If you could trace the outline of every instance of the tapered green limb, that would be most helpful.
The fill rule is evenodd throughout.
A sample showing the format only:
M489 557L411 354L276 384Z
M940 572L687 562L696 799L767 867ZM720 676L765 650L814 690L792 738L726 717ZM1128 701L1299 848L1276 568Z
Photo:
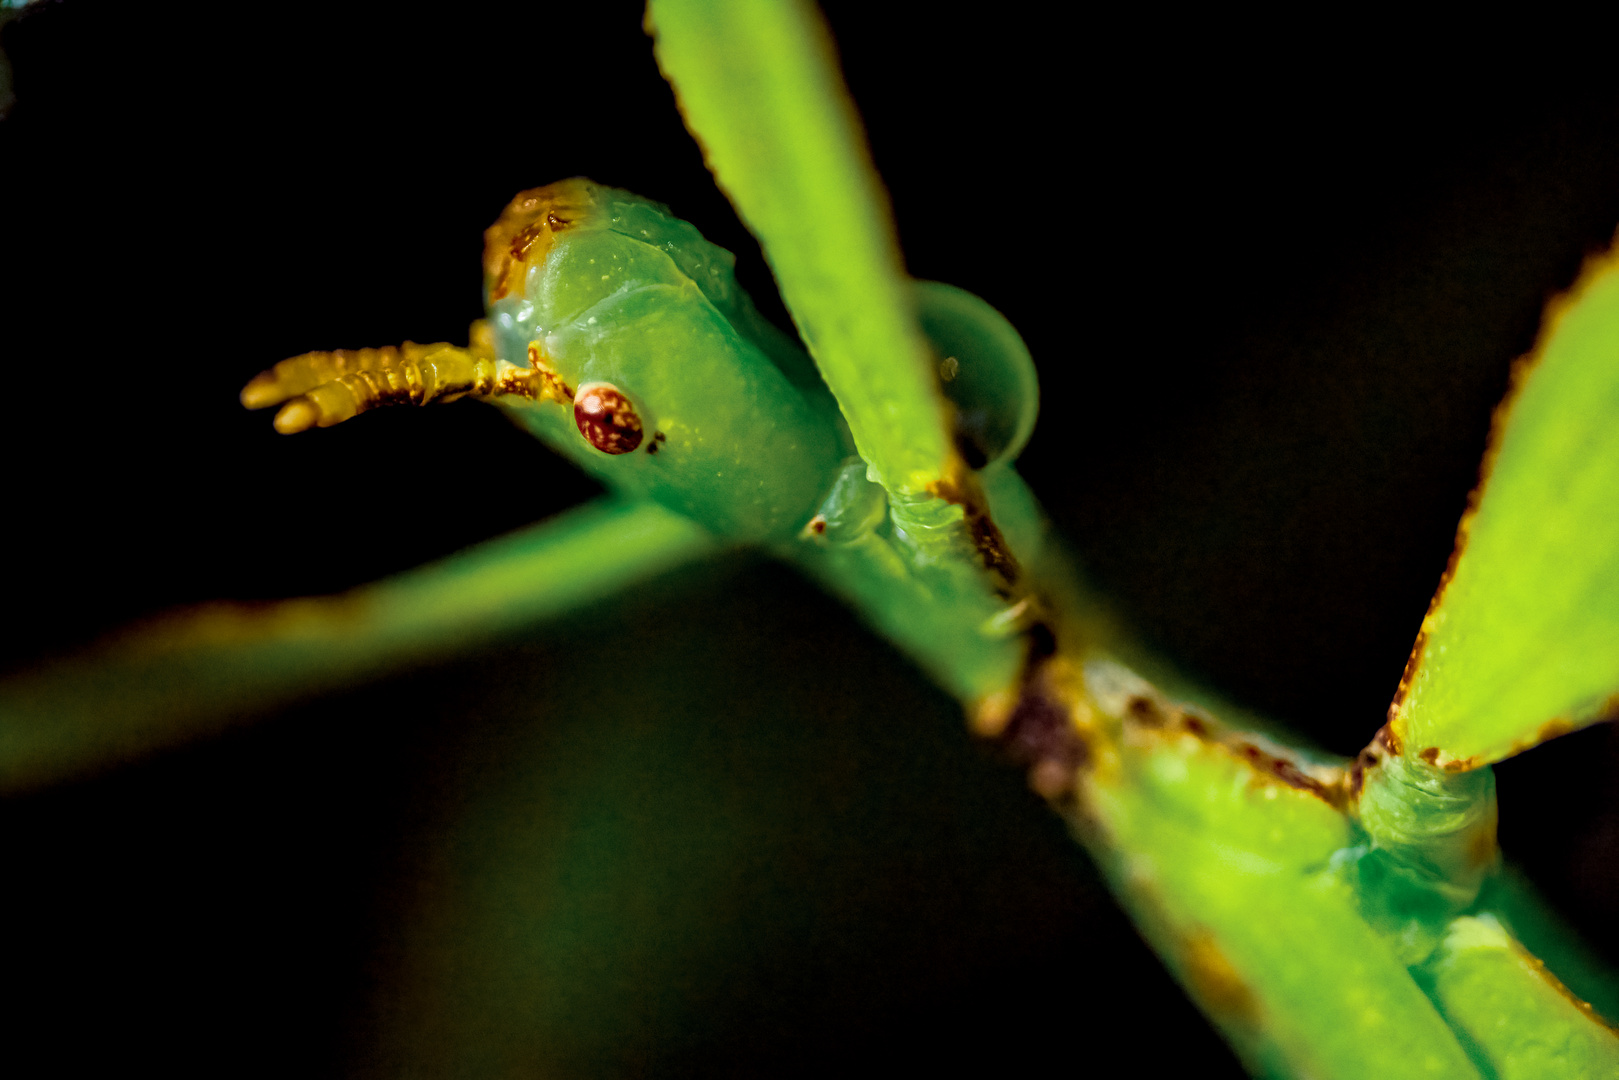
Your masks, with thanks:
M158 749L186 742L296 699L426 661L448 657L586 605L715 549L711 536L689 520L651 503L606 499L427 566L340 595L253 605L213 604L132 628L97 648L0 682L0 791L14 792L106 768Z
M653 0L646 14L660 68L674 87L686 123L702 147L709 167L764 250L794 321L849 423L859 451L897 505L930 498L930 489L946 477L953 457L926 339L917 324L915 306L889 214L887 196L868 155L858 117L838 74L830 36L814 6L801 0Z
M1436 1003L1473 1053L1498 1080L1557 1080L1619 1076L1619 1036L1547 970L1546 965L1525 949L1492 914L1460 917L1451 923L1438 950L1418 975L1429 985Z
M1546 904L1531 882L1513 864L1505 863L1486 881L1473 913L1489 915L1496 919L1577 998L1590 1004L1596 1013L1610 1024L1619 1020L1619 979L1564 920Z
M1427 616L1390 715L1391 733L1405 755L1453 771L1498 761L1553 736L1619 713L1619 382L1619 253L1617 249L1589 263L1574 289L1549 307L1535 351L1515 368L1513 390L1497 412L1480 487L1460 528L1450 566Z

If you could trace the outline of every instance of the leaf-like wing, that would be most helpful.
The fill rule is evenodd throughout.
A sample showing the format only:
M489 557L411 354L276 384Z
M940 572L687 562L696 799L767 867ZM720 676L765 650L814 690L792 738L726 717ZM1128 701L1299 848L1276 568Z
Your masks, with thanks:
M702 147L709 167L764 250L797 327L846 416L859 451L891 494L923 496L941 476L951 455L941 405L882 185L869 158L860 123L837 70L830 36L813 6L796 0L653 0L648 9L648 28L655 31L657 62L676 90L686 124Z
M699 526L650 502L603 500L433 564L336 596L298 599L259 605L213 604L130 629L95 649L0 683L0 791L15 791L109 766L155 749L184 742L301 697L417 663L461 653L494 638L561 615L712 549L713 542Z
M1411 753L1450 768L1466 768L1508 757L1547 738L1611 715L1619 695L1619 252L1612 252L1589 265L1574 290L1551 305L1535 350L1515 371L1514 390L1497 414L1482 484L1461 527L1447 578L1433 601L1391 713L1395 732Z

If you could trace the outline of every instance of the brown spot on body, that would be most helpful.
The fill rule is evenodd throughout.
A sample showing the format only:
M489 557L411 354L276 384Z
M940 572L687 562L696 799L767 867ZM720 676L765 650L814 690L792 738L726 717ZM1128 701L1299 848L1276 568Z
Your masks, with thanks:
M647 453L655 455L658 451L660 447L666 440L665 434L659 430L648 443L647 448Z
M1009 592L1020 578L1020 568L988 511L987 501L975 475L964 469L958 457L947 475L929 486L930 493L963 508L965 524L981 565L995 577L1003 592Z
M1199 931L1187 939L1181 951L1182 966L1191 992L1205 1007L1223 1019L1255 1024L1259 1021L1259 1004L1255 994L1209 932Z
M539 381L539 386L529 395L537 400L551 399L563 403L571 402L574 398L574 392L546 361L538 342L530 342L527 348L527 357L530 368Z
M1361 751L1351 766L1349 778L1349 798L1358 800L1364 785L1365 777L1368 772L1382 763L1383 758L1380 752L1369 746Z
M1289 786L1318 796L1331 802L1327 788L1319 781L1305 773L1294 763L1278 756L1272 756L1269 762L1270 773Z
M545 226L538 223L533 223L520 230L512 239L509 245L509 257L514 260L522 261L526 259L534 244L541 239L545 231Z
M543 262L547 256L555 233L569 228L594 210L598 200L598 187L592 182L579 177L517 194L485 233L484 271L486 288L492 301L501 299L520 286L529 266Z
M1157 704L1151 698L1144 696L1134 696L1127 702L1125 711L1128 718L1146 727L1159 728L1164 727L1165 719Z
M807 527L810 533L817 535L824 535L827 528L827 521L823 515L817 514L812 518Z
M592 446L604 453L618 455L631 452L641 444L643 436L642 422L633 404L623 392L611 384L598 382L582 385L574 399L574 418L579 431Z
M1047 691L1043 680L1037 677L1024 685L1016 705L997 738L1014 763L1027 767L1030 784L1041 795L1053 801L1072 795L1077 772L1088 760L1089 750L1071 723L1068 707Z
M1280 781L1290 787L1320 798L1330 805L1341 808L1343 799L1341 783L1329 786L1306 772L1295 762L1281 755L1269 753L1251 742L1239 741L1230 746L1234 753L1251 764L1258 772Z
M1397 756L1401 754L1402 749L1400 740L1394 729L1392 721L1380 727L1374 736L1373 742L1391 754Z

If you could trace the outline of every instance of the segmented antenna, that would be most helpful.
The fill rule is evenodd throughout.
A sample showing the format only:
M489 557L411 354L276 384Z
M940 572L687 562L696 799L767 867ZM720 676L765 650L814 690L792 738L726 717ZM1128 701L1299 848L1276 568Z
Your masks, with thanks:
M338 424L372 408L390 405L420 405L472 396L487 399L511 395L540 401L552 396L563 402L566 387L539 363L535 348L530 349L531 367L521 367L493 357L485 323L474 323L471 347L458 347L447 343L421 344L406 341L402 346L311 352L284 360L252 379L240 393L242 404L251 410L281 404L273 424L283 435Z

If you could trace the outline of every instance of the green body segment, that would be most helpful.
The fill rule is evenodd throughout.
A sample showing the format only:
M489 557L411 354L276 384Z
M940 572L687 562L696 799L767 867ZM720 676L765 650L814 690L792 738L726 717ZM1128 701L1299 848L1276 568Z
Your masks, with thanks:
M811 5L795 0L655 0L648 7L648 27L655 32L657 62L676 90L685 121L704 148L706 162L765 252L795 323L849 423L859 450L892 499L922 498L946 470L951 453L925 339L920 330L881 182L872 166L854 109L838 75L829 34Z
M656 203L584 181L573 181L592 195L592 207L557 233L542 264L528 267L517 291L489 305L498 357L526 366L531 342L537 344L544 363L572 389L591 382L608 382L630 398L644 427L644 442L630 454L603 454L580 434L569 406L554 400L502 399L502 403L526 428L622 493L651 498L724 536L754 542L781 539L804 527L829 489L847 449L834 406L806 358L761 318L735 284L731 257Z
M652 498L729 539L767 543L850 602L964 701L976 701L1013 683L1024 654L1014 626L994 622L1008 604L991 589L965 529L963 507L929 495L917 496L890 518L894 503L868 478L870 465L858 457L832 397L806 355L766 322L735 283L731 257L656 203L580 179L553 187L573 218L555 231L544 259L526 267L515 289L489 304L497 357L512 363L540 362L572 389L589 382L609 382L633 400L647 437L637 452L605 455L580 434L570 410L557 400L500 399L523 425L625 495ZM984 302L947 286L925 285L920 294L951 342L964 385L998 389L975 407L979 425L999 436L997 460L1011 457L1032 425L1037 392L1026 348L1004 319ZM1022 485L1008 465L998 465L1001 487ZM1025 491L1018 506L1037 513Z
M1365 773L1362 789L1354 803L1356 816L1377 850L1374 862L1387 864L1367 869L1389 880L1375 891L1418 895L1443 921L1473 903L1487 874L1496 867L1496 839L1498 811L1493 770L1487 767L1461 773L1448 773L1423 763L1392 755Z
M781 547L776 554L802 568L828 590L855 608L882 634L902 647L934 680L963 702L971 705L1014 684L1024 663L1027 648L1006 602L984 588L982 576L971 563L918 559L906 544L896 541L893 523L882 513L881 489L875 502L858 460L847 467L819 514L828 523L824 536ZM978 475L991 510L1010 548L1029 566L1038 566L1048 555L1046 520L1031 491L1009 464L999 464Z
M1473 1077L1479 1075L1456 1038L1386 939L1364 921L1353 882L1335 869L1334 856L1357 840L1352 822L1320 797L1259 773L1225 747L1167 728L1155 731L1129 730L1091 771L1076 823L1149 940L1257 1076L1329 1078ZM1106 663L1088 665L1088 680L1100 688L1120 680Z
M1561 1080L1619 1077L1619 1040L1614 1031L1592 1017L1588 1008L1576 1000L1490 915L1456 918L1423 974L1444 1014L1498 1080Z
M885 636L900 644L963 703L977 702L1014 684L1026 655L1018 621L1007 618L1008 603L989 588L966 531L964 507L932 497L890 500L868 479L869 467L858 457L847 463L818 515L825 525L822 542L800 543L780 552L863 613ZM976 478L991 518L1020 566L1037 581L1048 552L1045 515L1011 463L1031 434L1038 409L1038 379L1026 345L1003 316L981 299L953 286L915 281L913 291L920 320L939 362L961 442L975 450Z
M1474 912L1488 914L1500 921L1533 956L1545 963L1558 980L1581 1000L1589 1003L1598 1015L1610 1021L1619 1017L1619 978L1556 911L1550 908L1527 877L1511 863L1504 863L1486 882Z
M1494 450L1476 510L1464 523L1451 576L1434 601L1394 721L1408 755L1437 749L1436 763L1467 767L1504 758L1570 728L1611 715L1619 703L1619 425L1612 419L1619 414L1619 256L1611 254L1589 267L1570 297L1553 305L1535 352L1497 421Z

